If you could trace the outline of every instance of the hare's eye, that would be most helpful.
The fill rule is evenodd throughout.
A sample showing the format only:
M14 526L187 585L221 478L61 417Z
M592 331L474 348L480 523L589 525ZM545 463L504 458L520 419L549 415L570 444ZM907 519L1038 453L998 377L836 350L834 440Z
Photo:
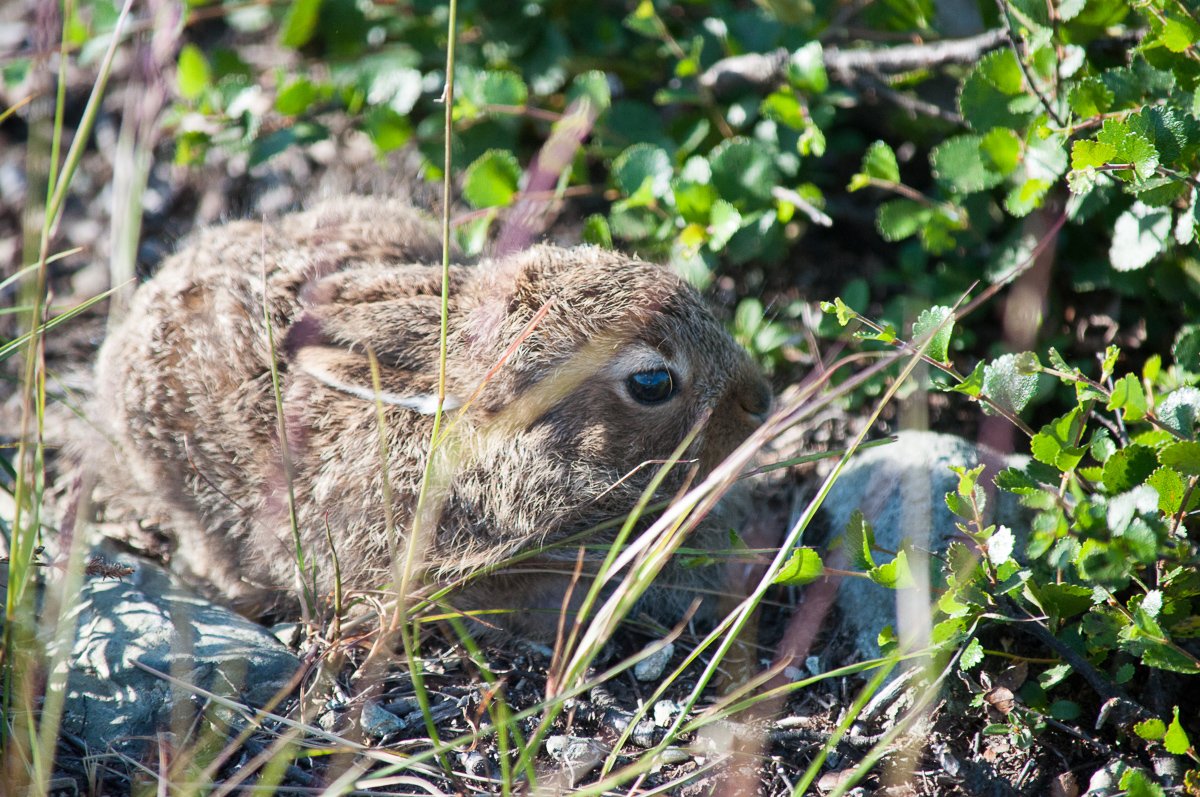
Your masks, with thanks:
M640 403L649 405L661 403L672 397L674 393L674 385L672 377L669 371L665 369L655 369L631 374L625 382L632 397Z

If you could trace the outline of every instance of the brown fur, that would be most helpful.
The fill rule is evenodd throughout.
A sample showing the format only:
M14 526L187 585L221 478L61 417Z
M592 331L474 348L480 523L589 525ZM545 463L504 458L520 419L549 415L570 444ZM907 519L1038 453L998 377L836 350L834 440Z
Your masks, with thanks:
M404 552L428 451L433 416L401 405L384 407L392 529L390 536L376 403L368 351L378 358L383 395L429 402L436 393L441 275L438 229L402 203L347 198L270 223L239 222L204 231L138 290L128 317L103 346L98 367L96 419L116 448L92 454L101 478L144 517L158 518L176 547L172 566L248 614L263 614L294 602L295 558L263 307L268 306L278 354L291 475L302 548L316 562L318 591L332 589L331 535L346 589L380 588L393 581L395 558ZM701 420L710 416L687 454L704 474L741 442L767 411L771 395L759 372L686 285L661 268L600 249L541 246L497 261L451 269L447 392L460 403L479 392L468 408L447 412L443 427L451 431L435 456L427 534L417 552L422 575L437 582L454 580L628 513L658 468L640 464L666 458ZM540 553L536 565L486 579L455 601L463 608L555 609L562 596L577 548ZM667 364L678 377L679 393L662 405L639 405L624 388L627 374ZM519 611L499 624L537 638L551 634L558 617ZM547 302L549 311L491 379L484 378ZM659 596L652 604L668 620L691 600ZM679 567L667 580L683 586L712 580ZM689 468L679 465L661 488L664 496L681 486ZM725 530L715 519L693 544L712 544ZM586 540L592 546L612 538L609 531Z

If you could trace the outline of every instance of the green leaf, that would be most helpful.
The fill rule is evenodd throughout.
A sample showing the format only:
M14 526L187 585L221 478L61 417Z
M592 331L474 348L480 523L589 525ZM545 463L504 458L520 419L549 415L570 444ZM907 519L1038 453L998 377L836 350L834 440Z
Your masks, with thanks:
M1200 417L1200 390L1193 388L1180 388L1165 398L1158 408L1158 419L1168 429L1182 437L1194 438Z
M1108 431L1100 427L1093 433L1091 441L1089 445L1089 449L1093 458L1100 463L1104 463L1117 449L1116 445Z
M1036 392L1038 377L1036 373L1029 373L1027 353L1014 355L1010 353L995 359L985 366L982 392L1000 407L1015 415L1021 412Z
M1024 82L1020 67L1013 53L1007 48L1002 48L985 55L962 82L958 100L960 113L975 131L985 132L995 127L1023 129L1028 113L1012 108L1013 98L1024 93Z
M1037 679L1038 683L1043 690L1049 690L1066 679L1073 671L1070 665L1064 664L1058 664L1050 667L1039 675Z
M771 204L771 188L779 184L781 177L770 149L760 141L743 138L734 138L722 142L713 149L710 158L713 185L721 197L744 211L750 207Z
M973 669L983 661L984 657L984 649L978 639L973 637L966 647L963 651L959 659L959 668L964 671Z
M479 100L485 105L515 106L520 107L526 104L528 96L528 89L520 76L512 72L497 70L486 72L478 85Z
M288 82L277 94L275 101L275 109L283 115L294 116L303 113L319 95L317 89L308 79L301 77Z
M1087 449L1078 445L1082 437L1084 423L1082 413L1076 408L1041 428L1031 441L1031 452L1035 460L1054 467L1062 472L1071 472L1081 461Z
M583 242L606 249L613 249L613 244L612 234L607 219L601 214L592 214L585 220L581 235Z
M1149 780L1141 770L1133 769L1127 769L1121 777L1119 785L1126 793L1125 797L1165 797L1165 792L1161 787Z
M366 100L369 105L377 107L387 107L396 113L407 117L421 96L422 73L417 69L379 63L374 60L368 60L367 89ZM474 103L470 103L466 115L470 117L476 116L479 112ZM455 106L456 113L462 112L466 96L462 96Z
M977 135L960 135L947 139L935 147L931 153L930 158L935 178L950 190L957 193L970 194L996 186L1003 180L1003 175L994 169L986 158L982 148L983 138Z
M1123 213L1116 221L1109 255L1112 266L1120 272L1141 269L1162 252L1169 240L1171 228L1171 214L1169 209L1151 208L1139 201Z
M1168 467L1159 467L1146 479L1146 484L1155 489L1158 495L1158 509L1166 515L1171 516L1177 513L1181 507L1186 489L1186 484L1178 472Z
M900 550L891 562L873 568L868 571L868 576L876 583L886 588L893 589L911 588L914 583L905 551Z
M891 183L900 183L900 178L898 163L894 152L888 144L882 141L874 141L867 150L862 159L861 172L868 177Z
M1010 467L999 472L994 480L997 487L1004 491L1020 495L1035 495L1045 491L1042 486L1026 472Z
M1200 476L1200 442L1190 440L1173 443L1161 449L1158 458L1163 465L1173 469L1186 476L1193 477Z
M1174 53L1183 53L1195 46L1200 40L1200 26L1188 19L1177 17L1172 17L1167 19L1160 32L1158 38L1165 48Z
M1012 130L997 127L991 130L982 138L980 145L985 161L989 168L1002 175L1006 176L1012 173L1020 163L1022 146L1020 137Z
M1190 374L1200 374L1200 325L1191 324L1185 326L1178 331L1172 346L1172 356L1177 366L1184 371Z
M521 166L511 151L494 149L486 152L473 162L465 171L463 181L463 195L474 208L503 207L511 204L516 193L521 173Z
M790 558L783 566L774 579L772 583L793 586L802 586L814 581L823 575L824 567L820 556L815 549L808 547L799 547L792 551Z
M1163 741L1165 749L1173 755L1185 755L1191 747L1190 739L1181 724L1179 708L1175 706L1173 712L1173 718L1165 734Z
M1077 116L1086 118L1096 116L1106 112L1111 108L1114 98L1114 93L1096 76L1087 76L1077 81L1071 88L1069 94L1069 104L1072 110Z
M1190 439L1195 437L1200 414L1200 389L1192 387L1184 387L1171 393L1157 406L1156 415L1163 426L1182 437Z
M1146 397L1141 383L1137 376L1128 374L1114 384L1112 394L1106 408L1109 410L1122 409L1125 422L1136 422L1141 420L1145 417L1148 407Z
M980 61L975 71L992 86L1004 94L1012 96L1024 93L1024 80L1021 68L1013 52L1007 48L986 54Z
M977 398L983 393L983 382L986 369L986 362L980 361L969 375L964 378L962 382L949 388L950 391L962 393Z
M912 336L915 345L920 345L928 336L928 344L925 350L928 357L940 362L948 362L948 349L955 321L955 315L951 308L943 306L934 306L921 312L913 325Z
M1132 127L1129 122L1116 119L1108 119L1097 135L1096 140L1113 148L1114 153L1111 157L1112 161L1131 164L1137 177L1144 180L1153 175L1159 164L1159 153L1150 139L1146 135ZM1123 179L1131 179L1127 173L1116 173Z
M738 210L728 202L722 199L717 199L712 205L708 230L710 237L709 247L713 251L720 251L738 231L742 225L742 217Z
M821 43L817 41L811 41L792 52L787 64L787 75L789 83L796 88L807 92L819 94L825 92L828 87L828 79L825 68Z
M612 173L615 184L625 196L633 196L640 191L647 191L653 198L664 198L669 191L673 171L670 158L664 149L647 143L637 143L625 150L614 160Z
M876 567L872 550L875 543L873 530L860 509L855 509L852 513L843 534L844 543L850 559L850 566L857 570L866 571Z
M713 209L714 202L718 199L716 191L710 184L677 179L672 182L671 191L676 208L686 222L704 224L708 222Z
M1107 381L1113 372L1117 361L1120 355L1120 348L1114 345L1109 345L1106 349L1104 357L1102 361L1101 376L1101 382Z
M586 101L597 115L609 108L612 102L611 91L607 76L601 70L592 70L580 74L575 77L566 96L568 108L577 103Z
M993 567L998 567L1009 562L1013 561L1013 552L1015 548L1015 537L1012 531L1006 526L1001 525L986 542L985 546L988 559Z
M822 302L820 306L822 311L828 314L835 314L838 322L843 327L847 325L851 319L857 317L857 313L851 308L839 297L835 297L834 302Z
M623 22L626 27L635 32L648 38L659 38L659 23L652 0L641 0L633 13L626 17Z
M1166 733L1166 725L1161 719L1155 718L1151 718L1137 723L1133 726L1134 733L1145 741L1156 742L1161 741Z
M802 130L808 126L806 112L798 99L794 94L784 91L775 91L765 98L760 107L761 113L766 117L795 130Z
M1079 170L1090 168L1098 168L1114 160L1117 154L1116 148L1110 144L1098 141L1088 140L1080 140L1073 143L1071 155L1071 169Z
M902 240L913 235L929 221L932 214L926 206L909 199L894 199L880 205L877 212L877 228L884 239L892 242Z
M279 41L283 46L295 49L303 47L314 35L319 17L322 0L292 0L281 25Z
M1056 9L1059 20L1064 21L1070 21L1079 15L1087 6L1087 0L1060 0Z
M1069 721L1077 719L1081 715L1082 710L1079 704L1073 701L1067 700L1056 700L1051 705L1049 711L1050 715L1056 719L1063 721Z
M251 145L248 165L252 167L264 163L292 146L304 145L327 139L329 135L328 129L321 125L307 122L300 122L289 127L282 128L255 140Z
M380 152L390 152L403 146L411 139L412 129L406 117L398 113L388 106L378 106L368 111L365 118L365 130L372 141Z
M192 44L187 44L181 48L178 59L177 75L178 89L180 96L186 100L193 101L199 98L209 86L211 81L211 72L208 61L200 49Z
M1076 584L1064 584L1044 583L1031 587L1036 593L1037 600L1042 609L1058 620L1064 620L1083 613L1089 609L1092 604L1092 590L1082 585Z
M1159 465L1158 459L1153 449L1139 444L1132 444L1112 454L1104 464L1102 477L1105 488L1110 494L1120 494L1142 484Z

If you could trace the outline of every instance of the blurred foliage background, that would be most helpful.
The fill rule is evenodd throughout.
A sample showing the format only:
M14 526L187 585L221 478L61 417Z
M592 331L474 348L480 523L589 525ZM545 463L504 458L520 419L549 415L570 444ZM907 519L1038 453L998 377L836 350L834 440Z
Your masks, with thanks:
M796 379L819 356L810 333L837 334L809 310L813 301L841 294L849 305L901 330L928 304L954 305L974 284L1017 283L961 324L954 347L971 359L1048 344L1084 365L1113 342L1136 362L1191 346L1200 295L1196 237L1200 15L1183 0L930 0L602 3L591 5L545 0L514 5L466 1L460 5L452 152L465 211L456 215L456 235L472 256L491 251L506 220L529 228L517 243L539 236L557 219L556 235L625 248L669 263L728 304L736 333L783 382ZM379 155L405 148L418 152L416 171L429 182L441 180L447 8L443 3L358 0L298 0L286 3L150 3L135 34L161 39L157 79L169 87L155 131L178 165L197 166L219 151L254 172L288 150L364 135ZM89 0L67 6L67 45L79 48L80 65L99 59L122 8L117 0ZM10 89L24 81L33 58L6 59L2 78Z

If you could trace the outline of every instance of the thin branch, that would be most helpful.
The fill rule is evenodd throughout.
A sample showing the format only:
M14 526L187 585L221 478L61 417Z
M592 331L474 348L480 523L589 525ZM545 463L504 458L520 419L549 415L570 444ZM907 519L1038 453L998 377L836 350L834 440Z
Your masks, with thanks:
M1007 38L1006 30L993 30L975 36L917 45L903 45L887 48L825 48L823 57L825 69L832 79L842 84L853 84L864 75L892 74L956 63L972 63L987 52L1004 44ZM782 48L769 53L755 53L725 58L710 66L699 78L699 84L719 95L738 90L768 90L784 81L791 52Z
M914 117L921 115L930 116L957 126L963 126L965 122L961 115L913 95L895 90L882 79L865 73L860 77L858 82L868 90L876 93L882 98L891 102Z
M1050 102L1041 91L1035 82L1031 73L1021 53L1020 40L1015 31L1009 13L1007 0L995 0L1000 16L1004 23L1007 41L1027 84L1056 125L1061 127L1065 124Z
M962 39L952 39L917 45L904 45L883 49L842 49L834 47L827 48L824 53L825 66L830 75L841 82L850 82L860 73L899 73L952 64L974 63L985 53L1002 45L1007 38L1006 31L993 30Z

